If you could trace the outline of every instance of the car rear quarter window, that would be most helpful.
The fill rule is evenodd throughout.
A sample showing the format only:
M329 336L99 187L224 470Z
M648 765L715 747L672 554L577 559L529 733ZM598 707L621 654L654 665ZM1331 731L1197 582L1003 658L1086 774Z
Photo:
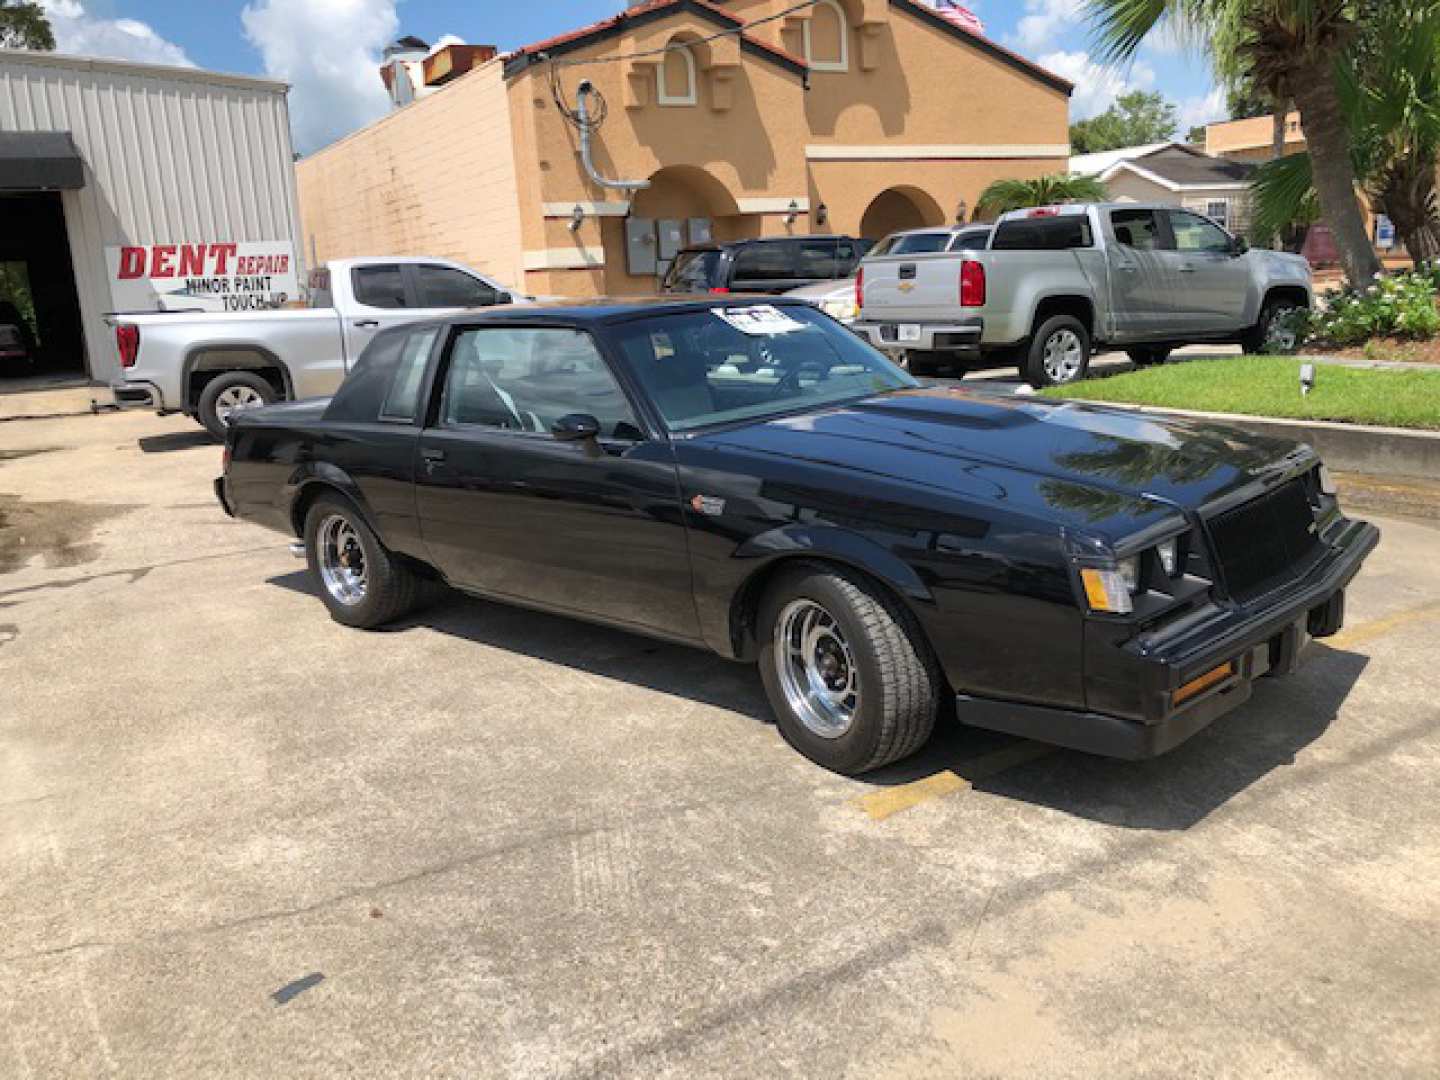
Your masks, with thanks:
M439 332L438 327L430 327L409 333L404 342L389 385L389 389L379 411L379 419L387 421L412 422L419 411L419 399L427 363L435 340Z
M1088 217L1077 214L1059 216L1020 218L1003 222L996 229L989 246L993 250L1063 250L1093 247L1093 239Z
M408 307L401 267L397 264L382 264L369 266L355 267L352 271L352 286L355 298L358 303L371 307L393 309Z
M741 288L748 283L772 282L778 280L792 280L797 276L793 270L795 255L786 243L755 243L741 248L735 257L732 280L736 288Z
M715 249L681 251L671 265L663 285L667 291L686 292L704 292L723 283L717 280L722 253Z
M379 331L358 358L354 367L345 378L326 411L324 419L359 423L376 421L379 417L383 403L395 379L408 339L423 328L410 325Z

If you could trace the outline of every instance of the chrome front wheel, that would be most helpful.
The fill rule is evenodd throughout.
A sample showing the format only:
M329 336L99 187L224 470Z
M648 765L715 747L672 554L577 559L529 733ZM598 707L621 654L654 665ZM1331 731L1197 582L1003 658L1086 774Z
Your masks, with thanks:
M851 729L861 702L859 672L854 655L837 620L821 605L809 599L798 599L789 603L781 612L775 626L774 661L779 684L793 713L809 731L822 738L835 739L842 737Z
M1084 368L1085 350L1080 338L1072 329L1061 329L1050 335L1044 346L1044 371L1052 383L1059 384L1073 382Z
M351 522L341 514L331 514L321 522L316 534L316 557L322 583L332 598L348 607L364 602L368 583L365 553L359 535Z

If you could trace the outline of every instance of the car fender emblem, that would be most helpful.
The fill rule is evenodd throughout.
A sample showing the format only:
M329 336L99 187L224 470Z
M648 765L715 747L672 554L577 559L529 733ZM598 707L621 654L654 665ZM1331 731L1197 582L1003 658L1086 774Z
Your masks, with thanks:
M717 497L696 494L690 501L690 505L697 513L708 516L718 516L723 514L726 504L724 499Z

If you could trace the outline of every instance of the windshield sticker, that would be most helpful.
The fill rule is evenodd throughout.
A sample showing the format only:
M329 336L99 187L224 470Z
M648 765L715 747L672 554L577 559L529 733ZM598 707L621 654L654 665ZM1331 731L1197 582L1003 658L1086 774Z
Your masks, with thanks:
M792 318L773 305L756 305L736 308L713 308L712 313L739 331L752 336L771 336L805 329L806 324Z

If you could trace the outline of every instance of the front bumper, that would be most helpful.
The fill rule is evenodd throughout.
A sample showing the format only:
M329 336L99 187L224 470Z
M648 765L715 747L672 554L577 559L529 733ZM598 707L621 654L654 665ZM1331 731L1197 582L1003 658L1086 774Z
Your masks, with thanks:
M1255 608L1216 608L1209 617L1183 620L1181 628L1137 636L1119 648L1120 655L1110 671L1104 700L1120 700L1116 693L1122 680L1129 700L1136 702L1133 717L1102 711L1076 711L957 696L957 714L963 723L1102 755L1132 760L1154 757L1167 752L1250 699L1254 681L1262 676L1290 674L1298 668L1315 633L1327 636L1338 631L1343 621L1344 591L1379 541L1379 530L1365 522L1349 522L1332 542L1333 554L1306 576ZM1229 664L1231 672L1177 705L1175 692Z
M957 353L978 354L984 330L983 320L978 317L943 323L917 323L900 320L888 321L873 321L860 318L850 328L879 349L911 349L919 351L936 351Z

